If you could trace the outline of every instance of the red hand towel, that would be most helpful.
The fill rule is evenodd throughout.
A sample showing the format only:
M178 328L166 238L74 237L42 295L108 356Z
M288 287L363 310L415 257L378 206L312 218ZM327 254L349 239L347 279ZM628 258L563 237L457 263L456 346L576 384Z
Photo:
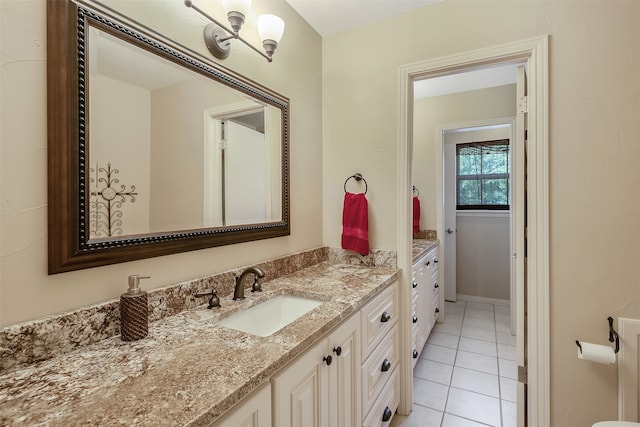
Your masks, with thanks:
M413 234L417 234L419 232L420 214L420 202L417 196L413 196Z
M346 192L344 197L343 216L342 222L343 226L342 239L342 248L354 251L362 255L367 255L369 252L368 229L368 203L364 193L356 194Z

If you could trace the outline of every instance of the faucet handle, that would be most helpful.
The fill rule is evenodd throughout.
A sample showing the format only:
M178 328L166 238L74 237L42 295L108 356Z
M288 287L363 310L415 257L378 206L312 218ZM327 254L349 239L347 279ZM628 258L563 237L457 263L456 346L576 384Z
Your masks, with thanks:
M221 306L219 297L217 296L217 292L215 289L211 289L213 290L207 292L197 293L193 296L198 297L202 297L211 295L211 298L209 300L207 309L217 308Z
M254 293L257 292L262 292L261 284L260 284L258 275L257 277L256 275L254 278L254 281L252 285L252 290L250 291Z

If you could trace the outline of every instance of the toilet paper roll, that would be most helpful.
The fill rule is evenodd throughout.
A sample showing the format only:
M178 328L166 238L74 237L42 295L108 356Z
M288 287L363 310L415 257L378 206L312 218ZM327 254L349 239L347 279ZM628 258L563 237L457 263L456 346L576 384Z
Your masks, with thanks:
M612 364L616 362L616 355L613 348L609 346L601 345L585 342L579 342L582 350L578 349L578 358L580 359L606 364Z

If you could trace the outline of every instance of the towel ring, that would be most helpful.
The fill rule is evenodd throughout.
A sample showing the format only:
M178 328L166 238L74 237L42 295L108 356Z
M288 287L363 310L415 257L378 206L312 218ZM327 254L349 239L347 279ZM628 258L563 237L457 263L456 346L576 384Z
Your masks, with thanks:
M357 181L364 181L365 185L365 189L364 194L366 194L368 189L368 186L366 181L362 175L363 174L357 173L353 175L348 177L345 181L344 185L344 189L345 193L347 192L346 185L348 181L352 178L356 180Z
M417 186L413 185L413 192L416 193L416 194L419 198L419 190L415 187Z

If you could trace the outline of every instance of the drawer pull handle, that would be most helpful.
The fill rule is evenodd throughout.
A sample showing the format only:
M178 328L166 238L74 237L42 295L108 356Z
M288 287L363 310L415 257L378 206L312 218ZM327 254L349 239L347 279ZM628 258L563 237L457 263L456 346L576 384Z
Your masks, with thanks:
M386 407L383 414L382 418L382 422L386 422L390 420L392 416L392 412L389 407Z
M391 319L391 315L386 311L382 313L381 320L379 320L383 323L385 323L387 322Z
M418 358L418 352L415 348L413 351L413 357L414 359Z
M417 316L414 315L412 319L412 321L414 324L417 323L418 319Z
M334 348L333 347L333 352L335 352L337 356L340 356L342 351L341 347L339 346Z
M391 367L391 363L388 359L384 359L383 363L382 361L381 372L387 372Z
M323 361L325 362L327 366L330 366L332 362L332 357L333 356L329 355L325 357L323 357Z
M436 281L434 284L434 288L437 288L435 289L439 288L439 285Z
M434 259L434 264L437 264L438 263L438 259L436 259L438 258Z
M427 266L431 265L430 264L430 261L428 261L424 264Z
M436 314L440 312L439 307L438 309L436 306L435 311Z
M416 281L412 281L412 287L415 288L419 285L418 284Z

